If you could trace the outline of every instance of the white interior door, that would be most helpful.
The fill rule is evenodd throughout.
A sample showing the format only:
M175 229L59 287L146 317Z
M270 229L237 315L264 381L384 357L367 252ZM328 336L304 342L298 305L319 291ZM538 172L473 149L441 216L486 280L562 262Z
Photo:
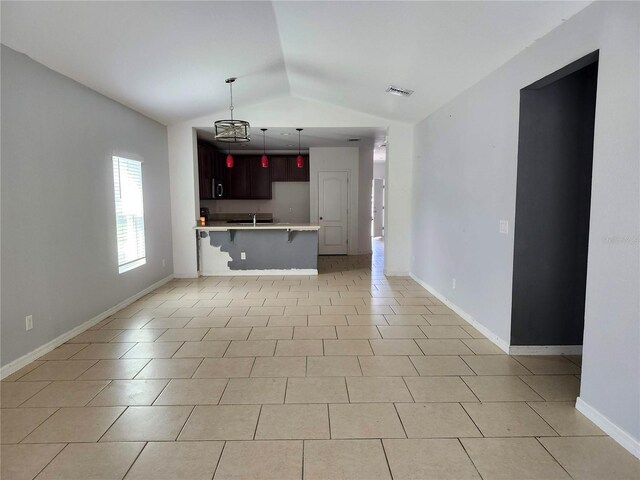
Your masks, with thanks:
M384 209L383 205L384 189L383 179L373 179L373 210L372 214L373 220L373 236L378 237L383 236L383 218Z
M318 216L320 228L319 235L319 254L331 255L342 254L347 254L348 248L348 172L340 171L336 172L318 172Z

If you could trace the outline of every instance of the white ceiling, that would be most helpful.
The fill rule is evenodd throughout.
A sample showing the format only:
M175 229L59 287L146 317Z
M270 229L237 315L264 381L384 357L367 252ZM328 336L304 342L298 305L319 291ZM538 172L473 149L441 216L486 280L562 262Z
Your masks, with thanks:
M301 133L300 139L301 149L306 151L311 147L361 147L372 148L377 147L385 141L386 130L381 128L331 128L320 127L316 128L305 128ZM298 132L293 128L256 127L251 126L251 141L246 143L232 145L233 150L262 151L263 147L263 138L260 128L267 128L265 135L266 150L298 152ZM228 144L216 142L213 128L197 128L198 137L209 141L222 149L226 149ZM360 139L357 141L349 141L349 139Z
M568 1L415 1L355 1L335 2L315 1L310 2L275 2L274 6L290 87L294 94L342 105L360 111L398 120L417 122L496 69L525 48L586 6L590 2ZM390 84L416 91L409 99L386 94L385 90Z
M56 2L2 1L1 8L2 43L91 88L168 125L227 108L229 91L224 79L230 76L240 77L233 89L237 107L289 94L328 102L390 119L417 122L492 71L591 2L580 1L414 2L397 1L199 2ZM416 91L411 98L396 97L383 92L390 83Z

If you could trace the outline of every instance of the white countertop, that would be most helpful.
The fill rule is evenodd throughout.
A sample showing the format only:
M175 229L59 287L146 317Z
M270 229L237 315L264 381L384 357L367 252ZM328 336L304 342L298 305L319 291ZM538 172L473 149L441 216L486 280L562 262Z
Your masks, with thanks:
M218 231L241 230L280 230L303 231L317 231L321 228L318 224L302 223L259 223L254 226L253 224L238 224L221 222L204 226L199 225L195 227L196 230L207 231Z

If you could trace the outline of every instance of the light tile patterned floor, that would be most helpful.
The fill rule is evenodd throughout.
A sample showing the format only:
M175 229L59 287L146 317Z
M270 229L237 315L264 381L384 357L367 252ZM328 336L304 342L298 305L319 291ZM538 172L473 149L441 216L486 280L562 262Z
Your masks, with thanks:
M640 464L572 407L579 390L580 357L509 357L409 278L385 278L381 272L382 246L378 240L371 267L371 257L321 257L319 277L243 277L172 281L1 382L1 475L3 479L264 479L436 479L639 479Z

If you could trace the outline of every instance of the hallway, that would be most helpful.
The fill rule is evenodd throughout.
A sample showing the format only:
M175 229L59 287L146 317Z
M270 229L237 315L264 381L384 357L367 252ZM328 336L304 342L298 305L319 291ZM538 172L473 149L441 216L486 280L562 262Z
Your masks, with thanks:
M385 277L382 272L384 243L375 239L373 256L320 257L318 277L245 277L174 280L2 381L2 477L9 479L95 478L160 479L456 479L637 479L639 462L573 408L579 391L580 357L512 357L504 353L409 277Z

